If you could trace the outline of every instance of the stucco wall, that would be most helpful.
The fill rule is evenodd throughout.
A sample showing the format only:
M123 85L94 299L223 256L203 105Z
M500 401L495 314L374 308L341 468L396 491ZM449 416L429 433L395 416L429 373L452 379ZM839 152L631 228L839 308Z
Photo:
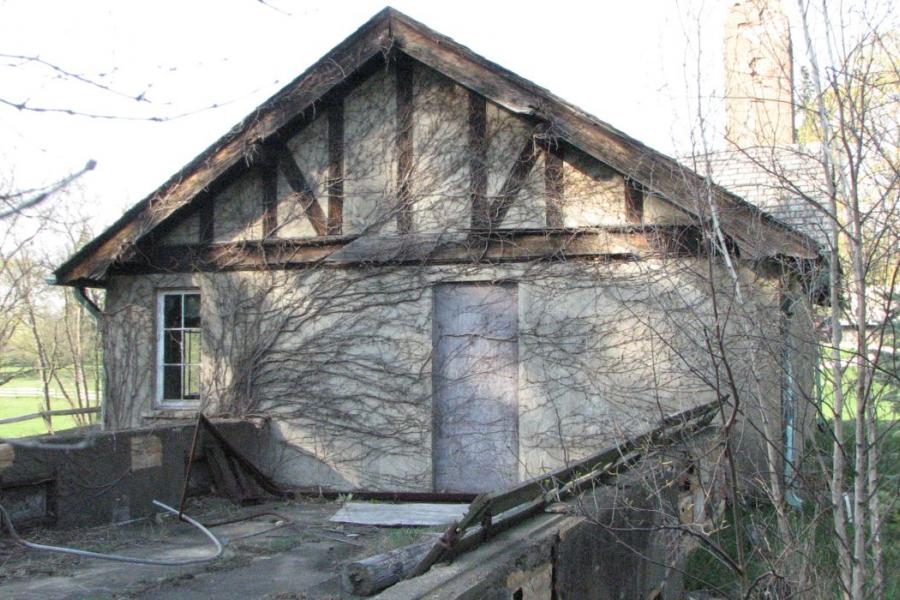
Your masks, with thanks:
M282 477L304 484L426 489L431 485L432 289L438 283L469 281L514 281L519 288L519 474L524 479L608 445L666 414L714 399L714 372L704 340L713 327L708 282L702 275L704 260L675 261L542 263L488 267L471 265L265 272L248 272L118 277L110 282L106 323L108 419L116 427L137 426L160 414L154 407L155 340L154 309L158 289L196 287L202 293L204 405L209 412L278 415L274 436L286 443L272 447L269 457ZM724 272L717 272L720 311L727 309L725 348L737 381L742 411L749 419L739 441L750 445L765 414L773 438L779 439L782 369L779 360L778 280L741 268L742 305L733 302L733 283ZM808 388L810 379L800 377L797 384ZM808 358L798 344L798 362ZM722 382L722 394L733 394Z

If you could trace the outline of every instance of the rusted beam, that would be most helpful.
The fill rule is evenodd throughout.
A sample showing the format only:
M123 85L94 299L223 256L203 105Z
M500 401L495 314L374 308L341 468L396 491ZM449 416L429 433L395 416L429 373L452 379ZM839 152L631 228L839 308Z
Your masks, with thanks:
M344 166L344 113L343 98L333 102L328 109L328 179L327 183L328 201L328 216L327 231L328 235L340 235L342 231L344 188L343 190Z
M312 188L309 184L288 148L282 144L278 148L278 162L282 172L318 236L328 235L326 216L319 203Z
M483 96L475 92L470 91L468 101L468 149L470 156L469 164L470 168L471 224L473 230L487 229L490 224L488 213L487 194L487 131L486 102Z
M398 161L397 166L397 227L399 232L408 234L412 229L411 181L413 162L413 68L410 60L404 53L397 53L395 66L396 86L397 135L396 136Z

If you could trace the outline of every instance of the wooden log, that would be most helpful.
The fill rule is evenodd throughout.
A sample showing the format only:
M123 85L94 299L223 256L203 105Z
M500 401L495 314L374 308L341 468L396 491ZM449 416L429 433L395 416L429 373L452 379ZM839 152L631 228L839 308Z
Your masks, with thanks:
M369 596L387 588L407 577L434 545L433 540L400 548L345 565L341 575L342 586L345 592L360 596Z

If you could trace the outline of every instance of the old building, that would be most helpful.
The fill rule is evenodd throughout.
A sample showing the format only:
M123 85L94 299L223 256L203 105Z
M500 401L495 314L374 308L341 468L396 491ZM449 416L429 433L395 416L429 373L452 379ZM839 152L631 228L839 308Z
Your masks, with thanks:
M396 11L386 9L370 20L55 271L60 285L105 288L106 427L125 428L204 413L268 418L271 470L282 479L305 485L479 491L527 478L595 450L680 408L720 399L743 415L741 444L780 443L782 395L809 398L812 378L807 283L819 257L816 242L640 142Z

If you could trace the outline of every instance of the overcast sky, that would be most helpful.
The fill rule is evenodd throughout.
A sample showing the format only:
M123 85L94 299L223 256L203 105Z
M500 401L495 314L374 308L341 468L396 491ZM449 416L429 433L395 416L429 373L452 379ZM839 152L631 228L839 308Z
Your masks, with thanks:
M110 86L111 92L69 79L60 79L45 65L0 58L0 99L45 108L63 108L121 119L91 118L0 107L0 175L21 188L65 175L94 158L99 166L82 180L87 209L98 231L147 194L257 106L385 6L378 0L335 1L241 0L70 1L0 0L0 53L36 56ZM685 115L694 82L685 82L684 63L695 66L698 49L702 51L705 94L721 93L721 41L726 1L623 0L580 2L395 1L392 6L496 62L546 88L649 145L670 154L689 145Z

